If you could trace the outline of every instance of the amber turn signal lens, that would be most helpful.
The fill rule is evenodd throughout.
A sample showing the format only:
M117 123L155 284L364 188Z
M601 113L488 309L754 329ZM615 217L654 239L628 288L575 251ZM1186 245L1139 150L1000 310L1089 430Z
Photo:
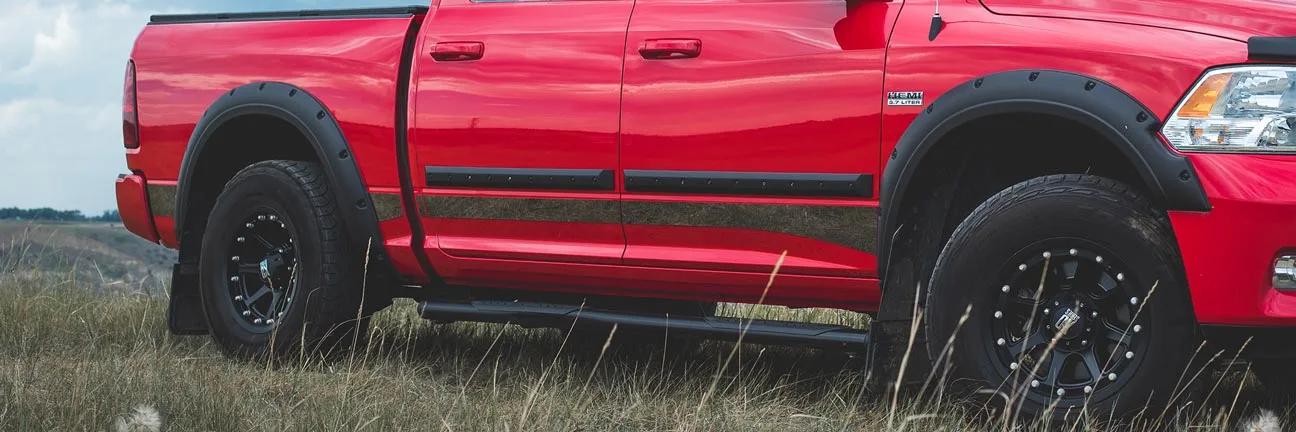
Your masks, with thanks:
M1186 101L1177 113L1178 117L1185 118L1207 118L1232 77L1232 73L1223 73L1208 77Z

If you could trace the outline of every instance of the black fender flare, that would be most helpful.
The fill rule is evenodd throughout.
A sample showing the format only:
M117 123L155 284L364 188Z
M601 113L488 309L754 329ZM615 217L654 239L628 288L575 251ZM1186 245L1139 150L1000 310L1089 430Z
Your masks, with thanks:
M1159 136L1161 121L1157 115L1127 93L1101 80L1068 72L1044 70L1018 70L998 73L968 81L955 87L930 104L907 128L891 154L881 180L879 235L879 269L884 281L895 233L901 225L899 218L900 205L920 163L936 143L960 126L991 115L1019 112L1044 113L1070 119L1087 125L1116 145L1138 172L1153 200L1168 210L1207 211L1210 207L1205 193L1189 160L1168 147Z
M321 101L306 91L290 84L275 82L256 82L227 91L211 105L196 125L184 153L178 178L175 215L177 239L182 240L181 251L192 250L183 244L195 172L214 133L229 121L248 115L261 115L272 116L294 126L307 139L328 176L331 189L335 193L347 234L354 250L370 250L370 262L386 263L374 205L348 143L333 115Z

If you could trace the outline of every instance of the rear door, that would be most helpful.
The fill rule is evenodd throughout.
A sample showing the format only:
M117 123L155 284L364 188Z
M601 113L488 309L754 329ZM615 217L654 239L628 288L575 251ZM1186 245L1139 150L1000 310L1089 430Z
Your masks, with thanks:
M623 95L621 162L627 184L623 202L628 247L624 261L629 265L767 272L783 251L789 252L782 272L814 275L876 277L876 218L883 66L887 35L899 9L899 2L820 0L638 0L629 29Z
M430 240L426 244L431 258L452 277L457 268L496 265L480 258L609 264L620 263L625 244L621 224L616 181L620 87L625 34L633 0L482 1L445 0L429 15L415 69L415 91L412 101L411 167L420 212Z

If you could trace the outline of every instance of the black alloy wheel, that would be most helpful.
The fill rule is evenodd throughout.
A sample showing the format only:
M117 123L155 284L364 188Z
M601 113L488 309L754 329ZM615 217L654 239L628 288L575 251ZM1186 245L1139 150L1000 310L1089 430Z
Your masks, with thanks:
M257 331L270 331L285 315L292 302L298 285L296 276L299 269L293 235L284 218L271 210L266 210L247 218L229 241L230 261L227 272L230 285L229 294L235 319Z
M1063 419L1083 415L1090 419L1120 417L1187 401L1196 394L1186 376L1199 337L1172 231L1165 216L1132 188L1113 180L1087 175L1054 175L1028 180L1004 190L981 204L954 230L938 259L924 296L926 353L938 371L948 364L950 384L968 387L969 394L991 394L986 403L1020 414Z
M267 161L251 165L235 175L220 194L208 218L200 258L200 291L204 310L212 336L230 356L249 357L297 354L300 347L313 352L332 352L362 339L371 309L363 307L362 257L350 252L338 208L323 170L317 164L297 161Z
M998 287L996 307L991 314L991 344L1004 371L1021 371L1015 377L1035 392L1063 397L1086 395L1110 385L1119 386L1146 345L1140 336L1146 328L1137 319L1149 285L1141 283L1125 272L1125 265L1112 253L1091 242L1077 239L1052 241L1025 249L1005 263L1002 270L1003 284Z

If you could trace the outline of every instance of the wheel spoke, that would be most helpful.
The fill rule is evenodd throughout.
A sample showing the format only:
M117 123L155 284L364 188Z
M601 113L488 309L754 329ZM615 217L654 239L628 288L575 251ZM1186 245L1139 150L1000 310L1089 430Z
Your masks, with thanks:
M1095 384L1102 378L1102 369L1098 361L1095 348L1091 347L1079 355L1083 358L1083 363L1087 372Z
M254 293L250 295L246 298L246 304L251 305L257 302L267 294L272 293L272 291L269 287L265 285L261 285L259 289Z
M1032 351L1036 348L1047 343L1050 339L1041 331L1035 330L1028 336L1008 345L1008 349L1013 358L1021 358L1024 354Z
M1049 356L1049 363L1046 375L1044 380L1050 387L1057 388L1060 377L1063 373L1065 364L1068 357L1072 354L1058 351L1054 351Z
M1074 259L1070 259L1062 263L1060 267L1063 280L1070 284L1076 279L1078 273L1080 262Z
M269 310L267 318L272 319L276 319L280 308L280 303L282 296L280 292L276 290L272 290L272 299L271 306Z
M1103 322L1101 326L1100 331L1107 340L1120 344L1127 344L1130 340L1133 333L1122 328L1118 328L1107 322Z
M270 242L263 237L258 233L253 233L252 236L255 239L264 247L271 251L275 251L279 249L279 247Z

